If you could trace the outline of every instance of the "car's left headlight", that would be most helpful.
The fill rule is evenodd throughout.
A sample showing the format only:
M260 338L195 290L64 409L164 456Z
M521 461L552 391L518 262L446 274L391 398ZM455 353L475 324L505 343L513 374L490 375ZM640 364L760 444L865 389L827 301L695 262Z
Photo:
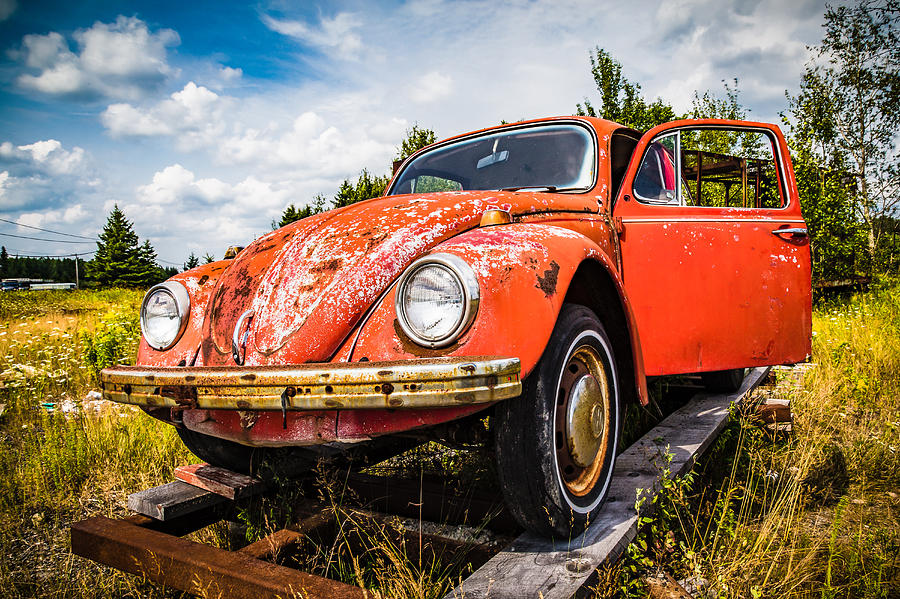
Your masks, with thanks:
M140 316L140 322L142 333L150 346L158 350L164 350L173 346L183 332L188 320L190 309L190 298L186 289L182 284L175 281L168 281L151 288L143 299Z
M434 348L450 345L469 327L477 312L480 296L477 279L471 267L457 255L439 253L426 256L413 263L402 276L396 293L395 306L399 323L404 333L419 345Z

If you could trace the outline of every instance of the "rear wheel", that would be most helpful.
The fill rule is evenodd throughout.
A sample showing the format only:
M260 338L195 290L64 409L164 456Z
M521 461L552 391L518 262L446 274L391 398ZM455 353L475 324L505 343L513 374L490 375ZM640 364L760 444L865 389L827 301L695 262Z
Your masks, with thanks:
M524 383L522 397L505 401L498 405L495 438L498 473L507 505L520 524L525 528L546 536L567 536L580 533L597 511L608 491L613 469L620 426L619 389L613 349L602 325L592 311L582 306L566 304L563 308L542 358Z
M737 391L742 385L745 375L745 369L742 368L701 373L701 383L707 390L717 392L729 393Z

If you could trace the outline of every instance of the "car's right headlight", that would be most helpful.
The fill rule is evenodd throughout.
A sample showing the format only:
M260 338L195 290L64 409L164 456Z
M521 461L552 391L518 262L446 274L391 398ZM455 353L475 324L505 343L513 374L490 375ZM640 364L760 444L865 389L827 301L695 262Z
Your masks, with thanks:
M150 289L143 299L140 316L140 323L142 332L149 345L157 350L164 350L173 346L183 332L188 320L190 309L190 298L186 289L182 284L175 281L167 281Z
M459 257L451 254L432 254L415 261L403 275L399 283L395 301L395 306L400 326L406 335L418 344L426 347L437 348L449 345L461 336L473 321L479 305L480 295L476 277L470 266Z

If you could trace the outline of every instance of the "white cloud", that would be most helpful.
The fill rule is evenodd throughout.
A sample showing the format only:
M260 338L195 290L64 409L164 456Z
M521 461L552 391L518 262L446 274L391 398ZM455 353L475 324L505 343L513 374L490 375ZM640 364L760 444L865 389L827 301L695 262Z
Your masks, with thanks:
M449 95L451 90L452 82L452 77L435 71L431 71L419 79L417 83L410 93L410 97L414 102L423 103L433 102Z
M14 13L17 8L17 4L16 0L0 0L0 22L1 22L7 19Z
M273 31L291 37L322 51L335 51L341 59L353 59L358 58L363 46L361 39L354 31L362 26L362 21L357 15L350 13L339 13L332 18L321 17L317 27L298 20L279 20L267 15L262 16L263 23Z
M86 151L82 147L64 148L59 140L49 139L17 146L7 141L0 144L0 166L3 170L0 198L0 211L23 210L40 207L55 208L76 201L80 197L96 193L97 183L94 166Z
M272 110L271 104L217 94L190 81L183 89L162 102L144 108L122 103L110 105L101 115L101 121L114 137L141 136L169 136L181 151L204 150L217 164L242 167L250 171L284 178L352 176L366 166L389 165L391 155L402 136L407 122L396 117L383 122L380 114L367 120L362 113L341 127L328 123L323 115L311 110L296 115L282 109ZM353 101L332 98L325 99L326 111L342 103L354 105Z
M178 71L167 63L167 48L180 44L179 34L169 28L151 32L145 23L136 17L120 16L112 24L96 22L91 28L76 31L73 36L78 48L74 53L65 38L55 31L44 35L30 34L23 37L21 50L14 53L31 72L21 74L16 81L20 87L52 95L87 98L91 99L99 97L137 99L156 89L170 77L177 75Z
M246 243L267 230L269 223L279 215L288 203L297 201L300 190L289 182L269 182L250 176L232 184L216 178L197 178L193 172L177 163L153 174L152 182L137 188L134 200L120 205L136 223L140 221L143 234L153 239L157 247L167 247L170 258L176 258L191 251L216 243L222 246L217 251L232 243ZM174 213L186 216L172 219Z
M100 116L102 123L114 137L135 136L159 136L176 135L178 148L186 150L213 144L222 133L225 125L224 112L230 102L205 87L190 82L181 90L174 93L167 99L148 108L139 108L129 104L122 103L109 105Z

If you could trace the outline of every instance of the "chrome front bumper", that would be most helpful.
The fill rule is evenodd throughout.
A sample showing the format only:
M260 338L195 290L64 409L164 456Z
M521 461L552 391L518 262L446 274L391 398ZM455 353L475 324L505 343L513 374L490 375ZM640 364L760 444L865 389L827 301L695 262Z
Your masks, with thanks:
M398 408L405 409L439 408L493 402L521 394L520 363L519 358L481 357L421 359L390 362L338 363L259 367L165 367L121 366L104 369L101 373L103 399L147 407L170 407L248 410L313 410Z

